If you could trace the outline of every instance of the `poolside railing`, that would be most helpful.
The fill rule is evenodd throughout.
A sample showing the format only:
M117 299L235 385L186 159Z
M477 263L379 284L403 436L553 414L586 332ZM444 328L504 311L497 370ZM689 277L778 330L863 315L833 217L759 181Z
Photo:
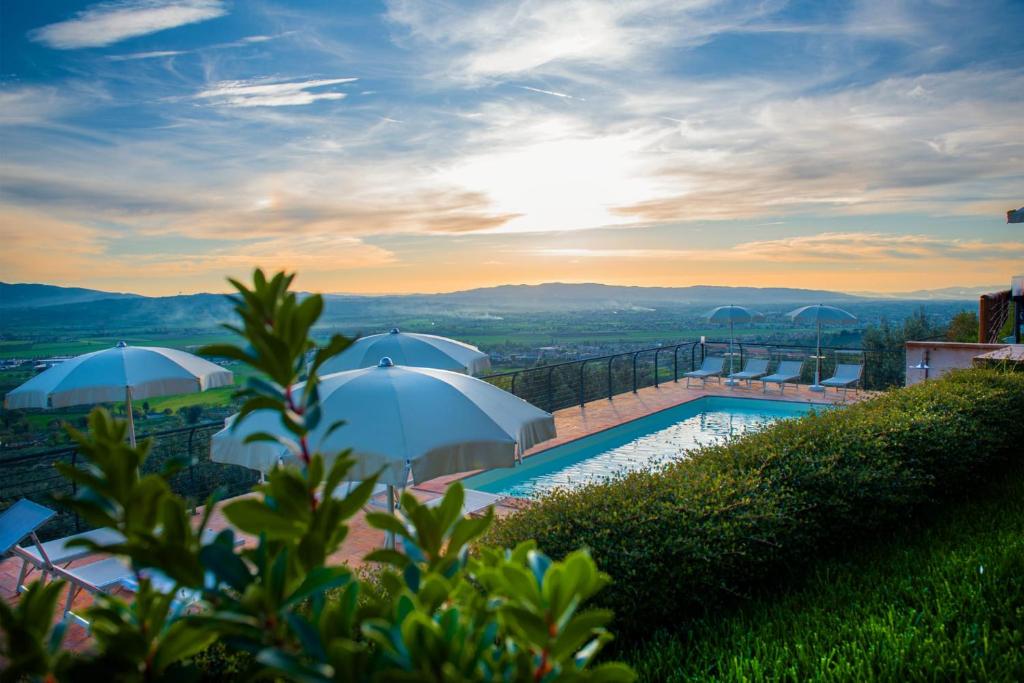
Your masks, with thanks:
M152 450L143 467L143 473L159 472L174 464L178 468L170 481L172 490L186 497L194 505L202 505L211 493L218 491L222 497L231 497L249 491L258 480L258 472L241 467L213 462L210 458L210 437L225 426L222 420L148 433L139 437L154 437ZM0 456L0 470L3 474L0 490L0 510L24 497L53 507L52 497L56 494L73 494L76 490L76 484L63 477L53 465L59 462L77 466L83 461L75 445L57 448L26 454ZM40 535L45 539L76 533L88 528L77 515L62 507L56 507L58 514L46 524Z
M687 372L698 369L706 356L729 354L729 341L711 340L703 342L687 342L545 365L488 375L480 378L506 390L547 411L582 405L601 398L610 399L617 395L668 382L678 382ZM905 371L905 354L902 348L888 351L876 351L857 348L822 346L822 377L830 377L837 362L856 362L864 364L863 386L868 389L880 389L902 385ZM803 360L801 383L813 383L815 346L804 345L735 342L731 346L734 371L739 371L748 358L768 358L773 364L782 360ZM726 367L728 372L730 356L726 355Z

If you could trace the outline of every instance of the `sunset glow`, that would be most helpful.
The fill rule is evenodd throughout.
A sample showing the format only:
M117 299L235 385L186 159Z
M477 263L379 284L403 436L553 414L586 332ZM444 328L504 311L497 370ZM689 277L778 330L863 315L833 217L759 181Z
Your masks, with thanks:
M864 292L998 284L1024 268L1024 229L1005 223L1005 211L1024 204L1024 53L1019 34L1024 6L1017 2L863 1L830 3L637 0L633 2L307 3L121 0L95 3L5 3L1 11L0 142L0 279L158 294L224 290L223 277L260 267L299 270L301 288L337 292L433 292L509 283L580 282L638 285L741 285L802 287Z

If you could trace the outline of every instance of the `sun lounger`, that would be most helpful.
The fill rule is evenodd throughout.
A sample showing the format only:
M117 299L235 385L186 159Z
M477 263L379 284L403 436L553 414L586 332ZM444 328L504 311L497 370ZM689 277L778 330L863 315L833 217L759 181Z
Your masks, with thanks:
M768 374L768 367L769 361L766 359L749 359L746 363L742 371L729 374L727 379L738 380L745 380L749 388L752 381Z
M378 508L387 508L387 484L378 483L374 487L369 499L367 505ZM336 487L332 494L333 498L345 498L362 482L354 481L351 482L343 482Z
M63 619L77 622L85 628L89 628L89 621L72 610L74 600L83 590L93 596L99 593L107 593L116 588L125 588L132 591L138 591L137 576L123 557L109 557L92 563L69 568L65 567L53 567L51 574L68 582L68 590L66 598ZM175 583L161 572L149 568L140 572L150 578L156 590L167 593L174 589ZM181 610L200 599L196 591L181 590L175 598L174 609ZM202 535L202 544L209 544L219 532L208 528ZM245 542L241 537L235 536L235 546L241 545Z
M35 569L41 571L44 581L47 574L52 574L51 570L53 566L66 566L72 562L92 555L95 551L80 545L73 545L71 541L86 540L102 545L118 543L124 538L119 532L111 529L101 528L42 543L25 546L16 546L11 552L23 560L18 582L18 592L25 591L28 575Z
M763 392L767 392L767 384L770 383L778 384L780 388L780 393L784 393L785 383L798 383L801 375L802 365L802 361L782 361L774 373L761 378L763 385Z
M837 392L842 391L844 399L848 390L855 387L861 380L864 365L860 364L837 364L835 370L833 377L820 382L823 386L836 388Z
M461 511L463 516L470 515L483 511L488 507L497 504L504 496L471 489L464 490L465 495ZM425 503L425 507L432 508L441 505L444 496L440 496Z
M49 564L45 548L38 538L36 533L39 528L57 514L52 510L27 499L22 499L9 506L0 516L0 556L11 554L24 558L22 554L24 550L19 544L27 538L38 548L45 564ZM23 564L22 574L19 584L24 580L24 574L28 572Z
M700 369L685 373L687 382L686 386L689 388L691 379L700 379L702 382L702 387L706 385L707 378L716 377L720 380L724 365L724 357L720 356L708 356L704 360Z

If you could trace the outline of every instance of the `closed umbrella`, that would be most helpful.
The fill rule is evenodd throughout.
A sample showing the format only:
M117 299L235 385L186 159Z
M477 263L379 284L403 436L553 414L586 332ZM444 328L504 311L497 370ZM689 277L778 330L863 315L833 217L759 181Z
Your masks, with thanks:
M490 357L474 346L449 338L426 334L407 333L395 328L388 333L372 335L358 339L349 348L323 365L319 371L322 376L332 373L376 366L381 358L389 356L397 365L433 368L477 375L490 369Z
M858 319L851 313L842 309L820 304L800 307L786 315L795 321L815 324L817 328L815 379L814 384L808 388L813 391L824 391L825 387L820 384L821 368L821 324L835 324L849 322L854 322Z
M35 408L59 408L77 405L125 401L128 418L130 443L135 446L135 439L132 400L202 391L233 384L233 376L231 372L213 363L181 350L156 347L134 347L120 341L115 347L78 356L53 367L32 378L5 396L4 405L6 409Z
M733 359L734 355L733 348L733 331L735 323L746 323L756 319L764 318L763 314L751 310L741 306L729 305L715 308L707 316L708 320L712 322L728 322L730 327L729 352L729 365L730 375L733 371ZM733 385L738 384L737 380L728 379L725 384Z
M322 419L308 437L310 448L323 454L329 461L350 447L356 463L346 476L351 481L362 481L380 472L378 481L388 485L388 505L394 504L394 487L404 487L410 476L415 484L445 475L472 470L514 466L518 454L556 435L553 417L516 396L479 379L451 371L395 365L390 358L382 358L376 367L347 371L324 376L319 386ZM248 435L261 432L290 437L277 412L264 410L252 412L237 428L230 424L211 438L211 460L267 471L289 453L275 442L243 443ZM330 431L330 426L340 419L346 422L341 429ZM292 390L301 393L301 383Z

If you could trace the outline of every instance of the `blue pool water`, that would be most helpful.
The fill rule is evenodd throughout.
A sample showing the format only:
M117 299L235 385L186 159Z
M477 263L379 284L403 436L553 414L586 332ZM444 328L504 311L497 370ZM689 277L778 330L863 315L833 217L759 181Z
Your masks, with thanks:
M525 459L523 464L513 469L501 469L485 472L464 480L465 487L503 495L527 498L536 497L556 488L571 488L588 483L605 480L630 471L657 468L686 457L687 451L700 446L712 444L759 429L778 420L799 416L825 406L805 403L721 397L705 397L650 415L548 450Z

